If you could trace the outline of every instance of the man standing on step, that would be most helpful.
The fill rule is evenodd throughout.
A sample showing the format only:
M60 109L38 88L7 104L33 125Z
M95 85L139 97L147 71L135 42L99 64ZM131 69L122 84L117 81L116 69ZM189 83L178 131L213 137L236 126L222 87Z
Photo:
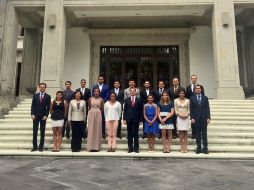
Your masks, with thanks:
M195 95L193 95L190 99L190 112L191 122L195 125L196 131L196 143L197 145L196 154L200 154L201 152L201 138L202 136L203 147L204 147L203 151L205 154L209 154L208 149L207 130L207 126L210 122L210 108L208 98L201 93L202 90L201 85L196 85L195 90Z
M71 85L72 85L71 81L66 81L65 84L66 89L63 92L63 97L66 102L67 102L69 108L70 101L73 99L74 91L71 90ZM65 132L66 132L66 138L69 139L70 139L70 126L68 120L68 116L67 114L64 120L64 124L62 133L62 137L64 137L65 136Z
M136 96L136 89L133 87L132 87L128 90L130 90L130 97L126 99L125 100L123 117L124 123L127 124L128 140L128 153L134 152L139 153L139 138L138 134L139 130L139 125L142 124L143 118L143 105L141 99ZM134 142L133 144L133 140L134 138Z
M195 87L197 84L197 75L192 75L191 78L191 83L190 85L186 87L186 98L190 99L194 94L195 96ZM191 139L196 139L195 126L196 125L192 124L191 123L192 135ZM202 95L205 95L203 86L201 86L201 91Z
M50 108L51 98L46 92L45 94L46 87L46 83L41 83L40 82L39 87L40 92L34 95L32 100L31 111L31 115L33 122L33 147L31 151L37 151L37 148L41 153L43 150L45 134L45 131L46 123ZM38 149L37 139L38 129L40 123L40 142L39 147Z

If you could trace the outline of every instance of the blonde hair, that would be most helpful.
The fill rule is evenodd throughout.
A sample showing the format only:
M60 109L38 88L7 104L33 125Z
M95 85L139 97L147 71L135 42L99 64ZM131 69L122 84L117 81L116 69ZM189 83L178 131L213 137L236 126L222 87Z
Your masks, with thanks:
M166 104L170 104L171 102L169 95L167 92L163 92L161 96L160 104L162 105L166 103ZM164 103L163 96L165 93L168 97L167 101L165 102Z

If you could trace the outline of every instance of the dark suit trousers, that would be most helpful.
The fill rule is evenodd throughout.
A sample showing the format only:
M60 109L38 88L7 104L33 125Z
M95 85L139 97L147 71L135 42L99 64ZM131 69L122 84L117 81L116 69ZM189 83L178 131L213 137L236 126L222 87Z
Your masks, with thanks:
M121 134L122 120L122 116L119 120L117 131L117 136L120 136Z
M174 127L173 131L173 135L177 136L177 129L176 125L177 117L175 114L173 117L173 123Z
M65 132L66 133L66 137L70 136L70 127L68 121L68 116L64 119L64 123L62 133L62 137L64 137L65 136Z
M192 134L193 137L196 137L196 129L195 124L191 124Z
M102 135L105 135L106 134L105 129L105 116L103 111L102 114Z
M128 139L128 146L129 150L133 151L134 149L134 151L139 149L139 138L138 134L139 130L139 123L127 122ZM133 141L134 139L134 143Z
M71 147L72 150L81 150L82 136L84 125L84 121L71 121L72 134Z
M206 121L196 121L195 125L196 131L196 139L197 149L201 149L201 138L202 138L204 149L207 149L208 145L207 134L207 125Z
M43 148L44 144L45 135L45 131L46 121L41 119L37 119L33 120L33 148L37 149L38 148L37 139L39 125L40 123L40 141L39 148Z

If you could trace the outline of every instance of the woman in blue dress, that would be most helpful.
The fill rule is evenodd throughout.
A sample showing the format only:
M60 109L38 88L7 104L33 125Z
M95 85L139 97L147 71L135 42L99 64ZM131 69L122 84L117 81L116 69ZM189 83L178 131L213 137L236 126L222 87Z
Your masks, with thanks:
M174 128L173 123L174 109L174 105L172 101L171 103L169 96L167 92L164 92L161 97L161 100L158 106L158 117L160 122L159 127L161 129L162 135L163 151L163 153L169 153L170 151L170 147L172 143L172 131ZM165 134L168 134L168 140L166 137L167 135Z
M157 106L153 101L154 99L152 95L148 95L147 99L148 103L144 105L144 120L145 118L144 127L145 127L144 131L147 135L147 140L149 148L149 151L154 151L155 138L155 134L158 133L158 126L157 115L158 117L157 110L158 112Z

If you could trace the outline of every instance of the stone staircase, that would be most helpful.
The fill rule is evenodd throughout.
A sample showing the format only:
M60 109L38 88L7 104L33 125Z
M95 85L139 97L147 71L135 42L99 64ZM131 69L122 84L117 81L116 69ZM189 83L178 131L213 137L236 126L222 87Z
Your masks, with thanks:
M140 154L131 153L131 154L126 153L127 149L126 128L124 125L122 129L123 139L117 139L118 144L116 153L106 153L107 145L106 140L103 140L102 147L102 151L97 153L90 153L85 150L86 144L86 140L83 140L82 146L84 150L79 153L72 153L70 150L70 141L63 137L62 151L58 153L51 152L52 144L52 130L49 118L47 125L46 130L44 152L30 152L32 145L32 122L30 116L30 111L31 99L25 99L4 118L0 120L0 155L4 155L13 156L17 155L42 156L69 156L67 157L78 156L86 157L101 156L105 157L109 156L132 157L169 157L192 158L235 158L250 159L254 158L254 100L211 100L210 103L212 120L208 130L208 138L210 155L201 154L197 156L194 152L196 148L195 141L189 138L189 153L183 154L179 152L180 148L179 139L173 140L172 146L170 154L162 154L162 143L160 139L156 139L156 151L153 153L147 153L147 143L145 139L140 139ZM142 133L142 128L140 128L140 136Z

